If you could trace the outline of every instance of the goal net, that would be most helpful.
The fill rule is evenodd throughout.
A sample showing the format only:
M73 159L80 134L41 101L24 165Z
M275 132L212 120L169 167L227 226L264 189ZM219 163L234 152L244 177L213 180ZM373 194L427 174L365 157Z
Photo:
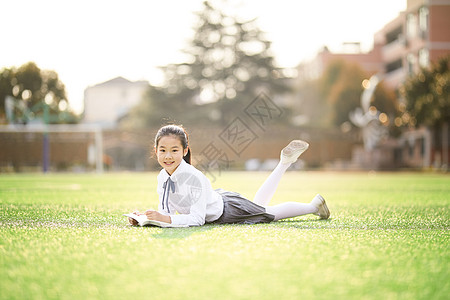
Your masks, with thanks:
M15 125L0 125L0 172L4 172L13 171L17 172L24 171L33 171L42 170L43 172L52 171L70 171L75 172L90 171L94 171L98 173L103 173L104 166L103 155L103 141L101 126L81 124L71 125L67 124L61 125L47 125L43 124L21 125L13 124Z

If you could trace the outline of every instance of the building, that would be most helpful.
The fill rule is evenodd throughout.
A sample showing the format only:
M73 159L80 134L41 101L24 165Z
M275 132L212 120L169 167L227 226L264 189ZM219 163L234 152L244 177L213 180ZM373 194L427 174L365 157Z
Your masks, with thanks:
M357 43L344 44L347 49L351 46L350 51L344 51L340 53L332 53L325 47L312 61L300 64L298 68L299 80L319 78L330 63L338 59L357 64L370 75L378 73L383 74L383 80L386 85L395 89L406 79L408 75L416 73L422 67L426 67L440 58L450 54L450 0L407 0L407 9L387 24L374 35L374 45L372 50L366 53L360 51Z
M122 77L118 77L111 80L86 88L84 95L84 114L83 123L92 124L98 124L105 128L115 128L119 119L128 113L130 109L138 104L143 98L148 89L149 85L148 81L138 81L132 82Z
M379 31L374 35L374 43L383 45L381 49L381 57L383 65L384 80L387 85L393 88L397 88L408 76L418 72L421 67L427 67L432 63L437 61L442 57L450 54L450 0L407 0L407 9L396 18L387 24Z
M376 33L374 39L375 43L383 44L381 56L384 66L384 81L386 85L397 90L403 82L411 75L417 74L421 68L429 67L444 57L450 55L450 0L408 0L406 10ZM442 128L441 141L433 139L429 128L405 131L398 141L402 160L406 166L419 167L432 167L447 169L449 158L449 140L448 123Z
M408 2L406 9L388 23L374 35L374 46L372 50L366 53L360 51L357 43L353 43L351 51L345 51L341 53L331 53L326 47L318 53L314 60L301 64L298 68L299 80L315 79L320 77L332 61L339 60L357 64L370 75L377 74L381 75L384 85L395 90L411 75L417 74L422 67L427 67L444 57L450 55L450 0L404 0ZM364 162L370 161L372 168L385 164L394 167L409 167L420 168L434 166L443 166L447 169L449 158L449 132L447 124L442 133L442 149L438 149L429 129L425 128L405 131L401 137L394 143L384 145L383 149L377 149L380 158L377 162L377 153L360 153ZM392 155L386 155L390 150Z
M382 46L381 44L375 44L372 50L366 53L361 51L360 44L361 43L356 42L352 43L343 43L344 52L336 53L332 52L325 46L316 56L313 60L305 63L301 63L298 67L298 76L299 80L317 79L321 76L331 62L338 60L342 60L351 63L357 64L370 75L383 72L384 68L381 54Z

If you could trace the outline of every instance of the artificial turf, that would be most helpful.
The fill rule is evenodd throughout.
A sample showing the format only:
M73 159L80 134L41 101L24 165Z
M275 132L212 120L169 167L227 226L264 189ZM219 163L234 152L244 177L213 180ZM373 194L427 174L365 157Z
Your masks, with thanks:
M314 214L266 224L248 225L208 225L200 227L180 228L129 227L123 214L131 211L157 207L156 173L76 174L0 174L0 299L7 299L305 299L448 299L450 284L449 226L450 222L450 177L446 174L430 173L328 172L296 171L285 174L272 203L287 201L309 202L317 192L324 196L331 211L330 220L319 220ZM217 175L212 187L237 191L251 198L268 173L260 172L226 172Z

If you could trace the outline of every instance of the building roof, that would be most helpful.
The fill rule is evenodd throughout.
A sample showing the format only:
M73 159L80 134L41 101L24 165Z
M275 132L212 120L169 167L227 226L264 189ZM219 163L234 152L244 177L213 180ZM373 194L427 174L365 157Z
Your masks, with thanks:
M148 85L148 81L143 80L141 81L131 81L123 77L119 76L119 77L114 78L104 82L103 82L93 86L96 87L103 86L120 85L139 84L143 84Z

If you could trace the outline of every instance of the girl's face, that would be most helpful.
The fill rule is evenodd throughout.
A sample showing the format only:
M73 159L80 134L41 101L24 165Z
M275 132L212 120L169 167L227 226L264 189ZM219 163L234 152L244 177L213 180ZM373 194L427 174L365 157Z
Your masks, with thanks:
M171 176L180 164L183 159L183 156L187 154L189 148L183 149L181 142L178 138L172 135L168 135L170 136L165 136L160 139L157 146L156 153L158 162L166 171Z

